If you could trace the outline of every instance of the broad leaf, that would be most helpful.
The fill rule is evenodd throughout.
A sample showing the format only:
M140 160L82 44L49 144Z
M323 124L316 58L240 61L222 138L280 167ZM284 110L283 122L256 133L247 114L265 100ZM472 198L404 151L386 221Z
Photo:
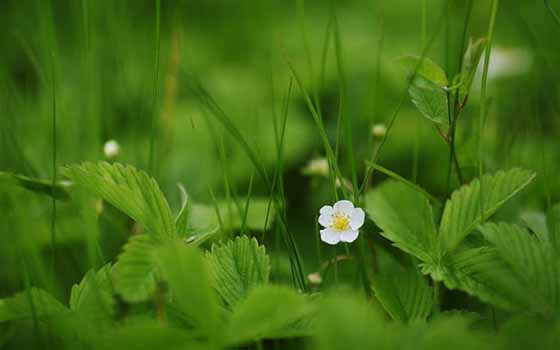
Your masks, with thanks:
M498 256L503 260L510 270L510 274L518 281L518 289L523 290L531 302L531 310L536 312L551 313L560 313L560 258L555 252L549 241L542 241L536 236L531 234L519 226L505 223L495 224L489 223L480 228L484 237L495 246Z
M479 247L458 251L445 257L441 264L422 264L422 272L430 275L435 281L443 281L446 287L450 289L459 289L488 303L506 310L525 310L528 306L527 297L518 287L507 266L498 256L495 249L487 247Z
M438 124L447 125L449 124L449 115L447 94L444 89L433 82L424 78L421 76L416 76L409 87L409 91L412 101L424 117Z
M36 317L41 320L61 315L68 312L68 309L49 293L41 289L35 288L31 288L5 299L0 299L0 322L23 319L26 319Z
M365 200L365 210L372 219L382 230L381 234L402 250L417 257L423 261L433 261L437 259L438 254L436 250L436 230L433 218L432 209L427 199L421 194L403 183L392 181L387 181L367 194Z
M114 314L114 309L113 290L111 278L111 265L106 265L98 271L90 270L84 277L80 283L73 286L71 292L69 305L71 310L80 314L84 317L91 318L101 321L107 320L111 320Z
M297 322L310 315L312 310L304 296L289 288L277 286L260 286L253 289L245 299L237 304L234 309L230 319L226 337L228 345L235 345L265 338L276 337L284 337L282 332L285 328L288 331L286 335L290 336L291 332L289 326Z
M125 301L132 303L144 301L151 297L155 289L156 284L154 275L155 265L154 255L155 243L151 237L147 235L138 235L132 237L124 247L123 251L119 256L113 271L114 285L116 292L122 296Z
M409 263L403 266L394 261L389 266L385 266L382 270L373 277L373 282L372 286L375 292L377 298L393 319L405 322L424 321L430 315L433 305L433 294L432 289L428 284L426 277L421 274L417 267Z
M131 166L104 162L94 163L86 162L78 166L71 166L64 169L64 174L69 177L77 184L84 187L89 191L102 198L124 212L147 229L151 235L159 239L173 239L176 235L175 223L169 205L155 180L151 178L145 172L138 170Z
M165 244L157 250L157 263L163 279L169 286L171 299L171 303L176 306L181 318L193 328L193 332L202 338L212 341L218 339L222 332L218 297L212 287L210 269L202 253L195 248L187 245L182 241L179 240Z
M246 297L250 290L256 286L268 283L270 271L270 262L264 247L259 245L255 238L250 239L246 236L241 236L220 246L213 245L211 252L206 254L212 268L211 270L214 277L215 287L227 304L233 306Z
M492 175L487 175L483 176L482 211L480 207L481 194L480 191L480 183L478 179L454 192L446 204L441 222L439 235L440 239L441 247L444 253L453 251L461 242L481 221L481 211L484 220L488 219L494 213L511 198L525 187L534 179L535 175L533 172L519 169L513 169L506 171L500 171Z

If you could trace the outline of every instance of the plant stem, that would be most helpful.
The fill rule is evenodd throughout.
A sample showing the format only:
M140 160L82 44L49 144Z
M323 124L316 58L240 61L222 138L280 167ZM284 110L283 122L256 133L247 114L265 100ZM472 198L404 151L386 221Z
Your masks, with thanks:
M149 158L148 165L149 163L149 173L155 178L155 144L157 124L156 121L158 114L158 108L157 104L159 91L159 69L160 47L160 22L161 0L155 0L156 14L155 32L156 36L155 41L155 65L154 72L152 109L150 121L150 135Z
M479 201L480 203L479 208L480 206L481 223L485 222L484 221L483 194L483 175L484 171L483 164L483 137L484 122L487 112L487 88L488 72L491 54L492 41L497 13L499 5L499 0L492 0L492 3L490 19L487 37L488 38L488 42L485 53L484 63L482 76L480 104L481 103L478 127L478 173L480 185L480 192L479 190L480 197Z

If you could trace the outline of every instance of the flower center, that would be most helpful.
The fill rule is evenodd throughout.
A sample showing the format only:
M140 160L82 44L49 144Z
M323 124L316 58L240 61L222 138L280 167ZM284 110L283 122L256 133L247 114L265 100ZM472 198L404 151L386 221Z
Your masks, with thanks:
M350 220L348 216L344 214L340 213L335 213L333 216L333 220L331 226L331 228L337 231L345 231L349 229Z

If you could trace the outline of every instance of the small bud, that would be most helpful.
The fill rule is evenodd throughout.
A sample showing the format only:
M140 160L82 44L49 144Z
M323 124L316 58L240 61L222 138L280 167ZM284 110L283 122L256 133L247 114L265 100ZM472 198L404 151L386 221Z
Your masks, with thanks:
M307 277L308 281L312 284L313 284L317 285L322 283L322 278L319 272L314 272L316 273L310 273Z
M382 138L386 135L387 129L385 125L383 124L374 124L371 130L373 137L378 138Z
M316 158L311 160L310 160L306 166L304 167L302 171L304 175L313 176L322 176L327 177L329 173L329 166L328 162L326 158Z
M120 152L120 146L117 141L113 140L108 140L104 145L103 150L106 158L110 159L118 156Z

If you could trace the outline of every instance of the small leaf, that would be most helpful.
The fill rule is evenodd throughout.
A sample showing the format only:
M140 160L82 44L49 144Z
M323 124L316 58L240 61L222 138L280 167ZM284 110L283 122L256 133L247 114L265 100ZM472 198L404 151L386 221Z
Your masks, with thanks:
M250 290L259 285L268 283L270 271L270 262L264 247L259 245L256 239L250 239L246 236L241 236L220 246L213 245L211 253L207 253L207 258L210 263L212 273L214 277L215 287L227 304L233 306L246 297Z
M183 185L179 184L178 183L178 187L180 191L181 197L181 208L175 220L177 231L180 235L185 235L188 230L188 220L190 213L190 208L191 204L187 193Z
M114 308L113 291L111 279L111 266L107 265L96 271L90 270L84 277L80 283L73 286L71 292L69 305L71 310L81 314L85 317L92 318L101 321L106 321L111 320L114 314Z
M444 253L449 252L456 248L467 235L481 222L480 195L480 181L477 179L471 183L462 187L453 193L451 197L446 204L441 222L439 235L442 249ZM516 194L524 188L534 179L535 175L533 172L519 169L513 169L506 171L500 171L492 175L483 175L483 215L485 221L492 215L503 205Z
M433 292L426 279L420 272L417 267L409 263L403 266L392 260L389 266L384 266L383 270L374 276L372 286L375 292L377 298L393 319L404 322L425 321L430 314L433 306Z
M0 299L0 322L31 318L35 316L40 319L44 319L54 317L68 312L69 310L50 294L44 290L33 287L25 291L18 293L10 298Z
M119 256L113 272L114 284L116 292L122 296L125 301L132 303L141 302L146 300L151 297L155 289L156 284L154 274L155 264L154 255L155 243L151 237L147 235L137 235L132 237L124 247L122 252Z
M427 198L405 184L393 181L387 181L367 194L365 200L365 210L375 223L383 230L381 234L402 250L417 257L423 261L433 261L437 259L436 242L436 232L432 210Z
M36 179L21 175L0 171L0 182L15 184L28 190L40 194L47 195L59 200L65 200L69 199L69 185L62 182L58 182L53 185L51 180Z
M86 162L78 166L71 166L64 169L63 173L70 178L78 185L82 186L92 193L102 198L148 229L149 233L158 239L174 239L176 235L175 223L169 205L155 180L151 178L145 172L138 170L131 166L127 166L116 163L112 164L105 162L94 163Z
M474 78L482 55L486 47L487 42L486 39L482 38L475 41L471 38L463 59L463 65L461 70L463 93L467 95L471 87ZM464 99L464 96L461 98Z
M273 337L283 337L282 330L286 329L289 330L289 326L301 320L310 315L311 309L304 296L289 288L277 286L260 286L254 288L245 299L237 304L234 308L227 330L227 345L236 345L265 338Z
M449 115L447 94L443 88L426 79L421 76L416 76L409 87L409 91L412 101L424 117L436 123L444 125L449 125Z
M433 83L439 87L444 87L448 85L448 79L446 74L444 70L438 65L430 59L426 57L423 58L414 56L406 56L399 59L399 62L406 68L410 75L414 75L419 76Z

